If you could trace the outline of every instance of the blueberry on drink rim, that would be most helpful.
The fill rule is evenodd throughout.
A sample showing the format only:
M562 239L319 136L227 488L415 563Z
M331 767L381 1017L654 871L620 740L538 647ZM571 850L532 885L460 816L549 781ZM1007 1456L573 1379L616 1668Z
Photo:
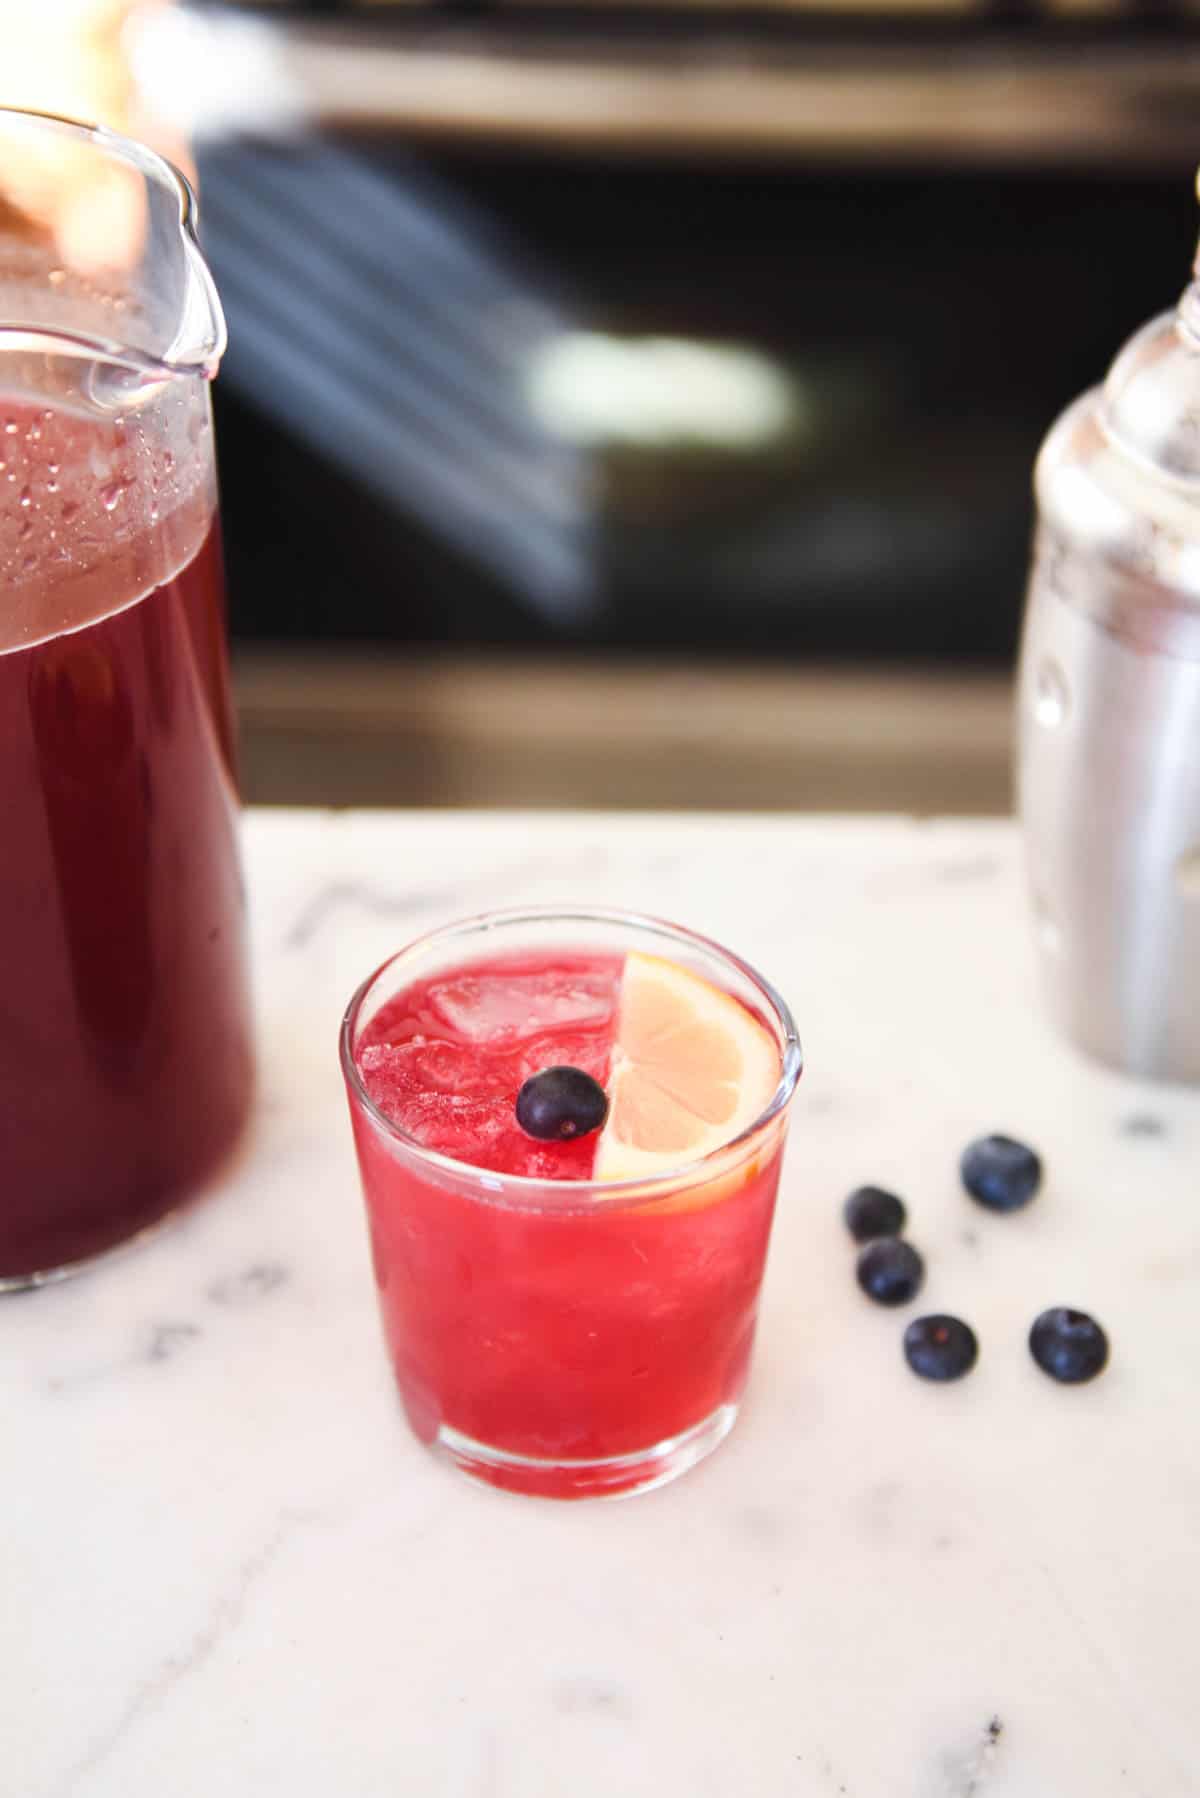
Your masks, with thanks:
M860 1243L882 1237L899 1236L903 1231L906 1219L905 1207L901 1199L889 1190L868 1184L858 1188L849 1195L843 1205L843 1218L853 1238Z
M986 1208L1003 1212L1016 1210L1030 1201L1041 1183L1042 1169L1040 1158L1027 1145L1002 1134L993 1134L974 1140L963 1152L960 1163L961 1178L968 1193Z
M1039 1314L1031 1329L1029 1340L1030 1351L1037 1365L1052 1378L1063 1383L1081 1383L1095 1377L1107 1364L1109 1349L1107 1337L1102 1327L1089 1314L1067 1307L1053 1307Z
M876 1302L890 1306L903 1304L915 1297L924 1279L924 1264L921 1257L909 1243L894 1237L882 1237L867 1243L859 1253L856 1270L858 1282L863 1291Z
M527 1079L518 1092L515 1109L517 1123L527 1135L542 1141L572 1140L600 1129L607 1118L609 1102L605 1089L586 1071L571 1066L554 1066L540 1071Z
M956 1379L966 1374L975 1364L978 1354L978 1344L974 1331L962 1320L947 1314L932 1314L912 1320L906 1328L903 1339L905 1357L912 1371L922 1378L942 1382Z

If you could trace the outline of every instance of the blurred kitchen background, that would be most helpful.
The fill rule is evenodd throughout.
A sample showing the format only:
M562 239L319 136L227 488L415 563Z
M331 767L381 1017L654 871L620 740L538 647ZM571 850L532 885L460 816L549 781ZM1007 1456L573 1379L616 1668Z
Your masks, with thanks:
M639 806L1004 811L1010 802L1010 688L1031 523L1030 472L1040 437L1066 401L1097 380L1133 326L1172 303L1187 279L1198 231L1193 182L1200 155L1200 7L1161 0L780 0L753 7L710 0L391 0L245 5L83 0L0 0L0 100L100 118L153 141L198 176L203 237L227 310L231 344L216 395L245 793L254 802Z

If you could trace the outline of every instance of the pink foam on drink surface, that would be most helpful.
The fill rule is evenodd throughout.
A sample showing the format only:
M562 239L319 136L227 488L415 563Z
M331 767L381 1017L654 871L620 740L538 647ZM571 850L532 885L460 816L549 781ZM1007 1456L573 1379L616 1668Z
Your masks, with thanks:
M491 1171L547 1179L586 1179L591 1175L598 1137L546 1143L527 1136L515 1120L516 1095L525 1078L549 1066L572 1065L606 1083L614 1039L622 957L543 953L538 956L509 956L457 966L415 983L390 999L364 1028L355 1051L356 1064L370 1098L387 1118L422 1146Z

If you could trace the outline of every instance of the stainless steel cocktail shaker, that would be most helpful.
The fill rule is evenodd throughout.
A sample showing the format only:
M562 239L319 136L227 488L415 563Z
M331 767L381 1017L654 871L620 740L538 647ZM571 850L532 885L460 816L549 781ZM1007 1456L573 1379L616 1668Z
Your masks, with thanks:
M1064 1032L1086 1051L1129 1071L1159 1078L1200 1081L1200 285L1197 278L1174 311L1150 322L1120 352L1103 385L1076 400L1048 433L1036 467L1037 525L1019 674L1019 798L1040 959L1052 1010Z

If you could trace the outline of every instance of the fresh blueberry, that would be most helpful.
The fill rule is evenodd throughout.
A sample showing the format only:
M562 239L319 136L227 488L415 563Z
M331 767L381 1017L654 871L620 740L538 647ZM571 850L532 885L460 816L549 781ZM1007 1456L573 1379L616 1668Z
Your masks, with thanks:
M922 1378L937 1381L955 1380L970 1371L978 1357L978 1344L974 1332L965 1322L951 1315L933 1314L913 1320L906 1328L903 1340L904 1352L910 1368Z
M1042 1166L1038 1155L1026 1145L999 1133L973 1140L962 1154L960 1165L961 1178L968 1193L984 1206L1005 1213L1022 1207L1034 1196L1041 1182Z
M851 1193L844 1203L843 1214L845 1222L853 1238L860 1243L882 1237L893 1237L902 1234L906 1220L906 1211L902 1200L892 1192L873 1185L864 1185Z
M577 1138L601 1128L607 1117L609 1101L603 1087L587 1072L571 1066L555 1066L540 1071L527 1079L518 1092L515 1109L517 1122L525 1134L540 1140L564 1140Z
M916 1295L923 1281L924 1265L921 1257L909 1243L894 1237L882 1237L867 1243L859 1252L856 1269L858 1282L865 1293L878 1303L892 1306L906 1303Z
M1105 1331L1089 1314L1066 1307L1052 1307L1038 1316L1030 1331L1029 1344L1034 1360L1043 1371L1056 1380L1065 1383L1080 1383L1091 1379L1101 1372L1108 1360L1109 1346Z

